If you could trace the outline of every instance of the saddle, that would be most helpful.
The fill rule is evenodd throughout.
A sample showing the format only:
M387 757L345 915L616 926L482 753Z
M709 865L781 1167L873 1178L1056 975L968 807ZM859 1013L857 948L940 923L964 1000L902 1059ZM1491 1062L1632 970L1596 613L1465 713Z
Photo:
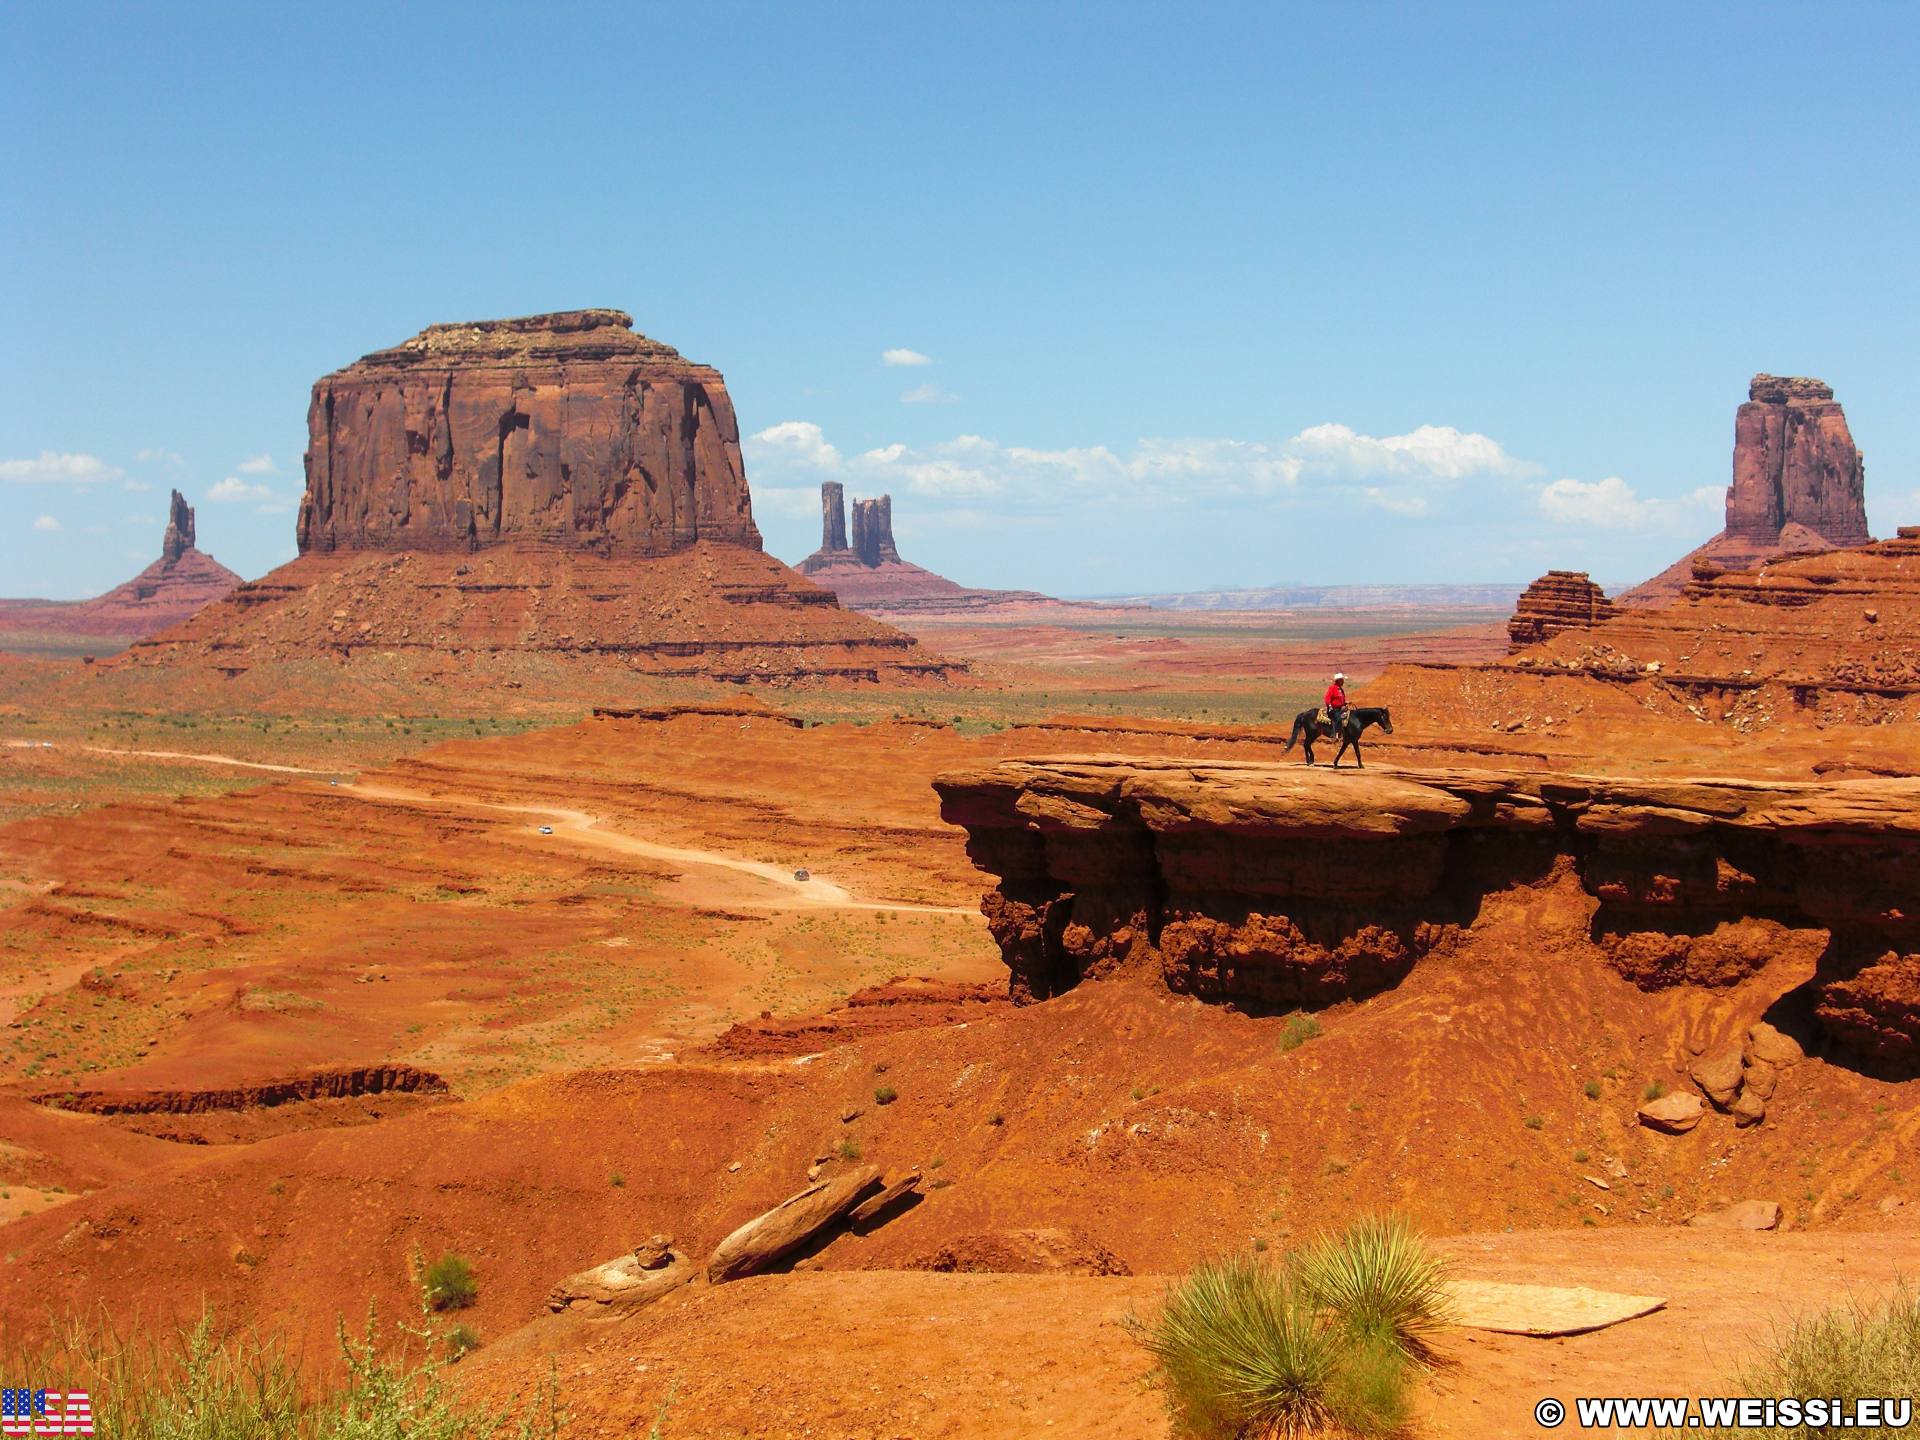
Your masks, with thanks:
M1333 723L1328 707L1322 706L1317 712L1315 719L1317 725L1331 729Z

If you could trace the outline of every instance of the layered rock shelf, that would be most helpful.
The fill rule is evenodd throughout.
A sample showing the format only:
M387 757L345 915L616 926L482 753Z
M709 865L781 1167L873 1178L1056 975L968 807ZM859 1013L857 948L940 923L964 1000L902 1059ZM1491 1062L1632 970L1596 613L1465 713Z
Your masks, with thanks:
M375 352L315 382L308 414L307 486L297 528L302 554L363 550L465 551L513 539L611 553L662 555L706 539L758 549L733 407L719 372L633 330L631 317L618 310L591 309L504 320L432 325L399 346Z
M1508 626L1511 650L1517 651L1569 629L1589 627L1615 616L1616 610L1603 588L1593 582L1586 572L1552 570L1532 583L1520 597Z
M1441 770L1333 776L1291 765L1087 757L1005 762L938 778L944 818L967 829L969 856L999 880L982 905L1020 1000L1042 1000L1118 967L1155 966L1172 990L1269 1011L1361 998L1397 983L1422 958L1464 934L1488 893L1572 873L1592 910L1592 942L1621 975L1641 988L1738 985L1785 953L1806 958L1820 1026L1851 1055L1909 1073L1920 1060L1920 919L1909 899L1920 887L1920 780L1891 779L1811 785L1713 779L1667 780Z

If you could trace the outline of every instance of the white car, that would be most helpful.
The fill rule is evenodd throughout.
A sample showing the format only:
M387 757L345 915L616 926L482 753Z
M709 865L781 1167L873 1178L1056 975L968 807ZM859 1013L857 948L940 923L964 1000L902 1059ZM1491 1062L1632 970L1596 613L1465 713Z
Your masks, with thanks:
M553 827L544 825L539 828L539 834L549 836L554 833Z

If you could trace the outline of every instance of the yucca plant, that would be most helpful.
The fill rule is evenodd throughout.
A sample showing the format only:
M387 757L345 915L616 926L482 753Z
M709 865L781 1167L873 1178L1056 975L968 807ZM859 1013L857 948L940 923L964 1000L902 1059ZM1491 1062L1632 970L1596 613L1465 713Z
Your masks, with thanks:
M1357 1218L1345 1230L1322 1238L1291 1258L1295 1287L1350 1341L1363 1346L1388 1346L1409 1362L1424 1366L1433 1363L1432 1340L1448 1322L1444 1263L1432 1254L1408 1220L1392 1214Z
M1158 1361L1176 1419L1189 1434L1223 1440L1252 1435L1296 1433L1323 1426L1333 1418L1326 1397L1336 1362L1335 1348L1307 1305L1295 1294L1285 1274L1248 1256L1203 1263L1170 1289L1158 1320L1143 1329L1143 1343Z

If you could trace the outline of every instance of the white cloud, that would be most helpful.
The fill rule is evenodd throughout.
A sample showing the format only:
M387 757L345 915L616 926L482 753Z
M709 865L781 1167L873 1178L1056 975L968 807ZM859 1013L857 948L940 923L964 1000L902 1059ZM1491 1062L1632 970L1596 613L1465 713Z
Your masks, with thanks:
M1376 437L1360 434L1343 424L1327 423L1305 429L1288 442L1287 449L1311 463L1357 475L1378 476L1402 475L1452 481L1475 475L1516 477L1537 474L1540 467L1508 455L1498 442L1483 434L1464 432L1450 426L1422 425L1403 435Z
M786 421L749 438L747 448L757 484L802 484L808 479L835 478L872 490L892 490L956 502L994 501L1039 508L1101 496L1151 503L1213 498L1344 492L1361 502L1401 515L1425 515L1450 486L1470 478L1504 480L1537 473L1538 467L1511 456L1494 439L1448 427L1425 426L1401 436L1371 437L1339 424L1318 425L1280 443L1217 437L1143 438L1119 450L1102 445L1049 449L1015 446L970 433L917 447L896 442L844 457L813 421Z
M54 517L50 515L41 515L33 523L33 527L36 531L48 533L58 532L62 528L60 522Z
M1549 518L1562 523L1617 529L1680 526L1711 510L1725 493L1717 486L1700 487L1677 499L1641 498L1629 483L1615 475L1591 482L1570 478L1558 479L1541 488L1538 499L1540 510Z
M147 482L130 477L122 480L121 489L126 493L139 493L148 491L152 489L152 485Z
M248 501L270 501L276 498L270 487L229 475L216 483L206 492L205 499L218 503L236 503Z
M805 421L784 421L769 427L749 437L747 444L749 453L811 468L830 469L838 467L841 462L840 452L826 440L820 425Z
M900 347L886 349L882 355L883 363L888 366L925 366L933 363L931 357L911 349Z
M143 463L161 463L176 467L184 464L183 457L176 452L161 447L146 447L136 452L135 459Z
M115 480L122 476L123 470L89 454L43 451L35 458L0 461L0 480L28 484L60 484L87 485Z
M239 463L236 468L239 473L247 475L270 475L279 473L270 456L264 453L249 458Z
M927 383L913 388L903 393L900 398L902 403L911 404L939 404L952 403L958 400L958 396L933 384Z

